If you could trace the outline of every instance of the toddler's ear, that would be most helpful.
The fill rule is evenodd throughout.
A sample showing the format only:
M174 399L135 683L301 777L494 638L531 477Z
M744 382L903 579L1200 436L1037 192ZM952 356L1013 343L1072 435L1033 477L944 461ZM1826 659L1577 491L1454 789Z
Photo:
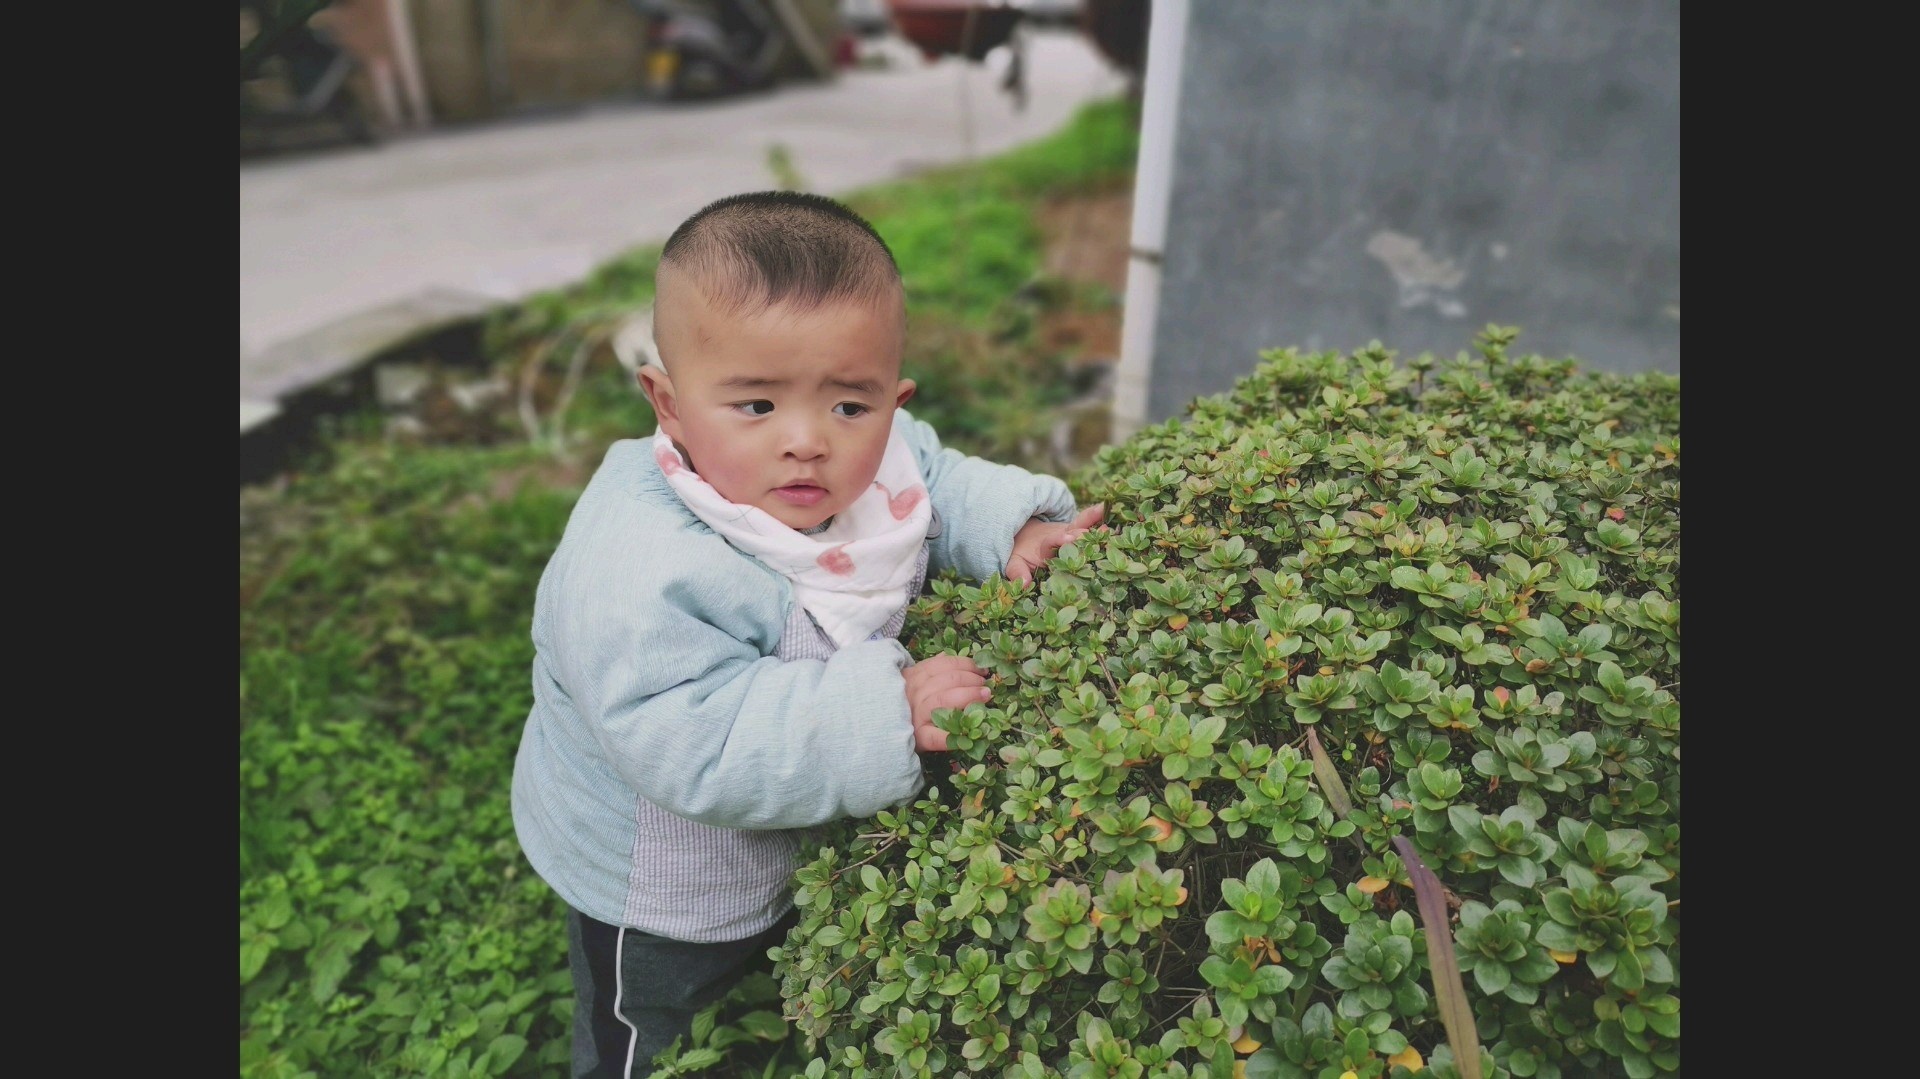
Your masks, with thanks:
M897 385L896 408L903 407L914 395L917 389L916 383L910 379L901 379Z
M651 363L637 368L635 375L640 387L652 406L661 427L672 438L678 440L680 436L680 426L677 410L677 402L669 374L662 368Z

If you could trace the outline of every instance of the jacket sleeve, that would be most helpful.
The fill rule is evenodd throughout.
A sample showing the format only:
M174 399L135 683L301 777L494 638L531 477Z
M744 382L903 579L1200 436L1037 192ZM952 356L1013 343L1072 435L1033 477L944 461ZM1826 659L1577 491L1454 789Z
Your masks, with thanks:
M931 538L929 573L952 567L971 579L982 580L1005 571L1017 531L1033 518L1059 522L1071 520L1077 512L1074 496L1063 481L1013 466L994 463L943 447L931 426L897 410L894 422L912 448L928 488L930 501L939 524L939 533Z
M574 550L548 606L546 641L535 636L555 692L563 687L571 709L620 777L644 798L671 812L713 826L754 829L806 827L841 817L862 817L911 797L923 783L901 671L912 660L893 640L867 641L841 649L828 660L784 661L771 656L782 596L777 578L712 537L681 533L656 544L644 557Z

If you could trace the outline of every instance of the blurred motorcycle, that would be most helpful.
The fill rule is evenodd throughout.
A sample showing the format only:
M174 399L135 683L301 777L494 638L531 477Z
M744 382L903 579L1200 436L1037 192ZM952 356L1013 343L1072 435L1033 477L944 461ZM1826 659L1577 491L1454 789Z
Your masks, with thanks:
M324 4L278 5L262 0L239 0L243 16L251 16L254 36L241 50L240 113L241 153L265 152L304 134L307 141L325 134L328 126L357 144L374 145L380 140L349 80L360 63L323 28L309 24L310 16Z
M777 18L758 0L711 0L703 5L676 0L628 0L646 23L644 53L646 93L657 100L704 98L766 88L773 83L775 70L789 45Z

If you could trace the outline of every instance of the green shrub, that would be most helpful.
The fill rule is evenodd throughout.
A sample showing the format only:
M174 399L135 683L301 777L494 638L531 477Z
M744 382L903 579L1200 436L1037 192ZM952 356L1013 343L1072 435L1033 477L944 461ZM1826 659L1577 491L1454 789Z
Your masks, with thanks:
M1413 886L1429 869L1445 886L1452 949L1477 1033L1479 1075L1650 1075L1677 1070L1679 986L1679 438L1677 377L1582 373L1574 362L1508 354L1513 332L1489 326L1474 357L1401 363L1377 345L1350 355L1277 351L1235 389L1105 451L1075 482L1083 500L1108 503L1110 528L1066 549L1036 586L937 580L908 623L914 653L963 652L991 671L995 700L939 717L953 748L921 800L840 828L797 877L802 919L780 953L783 1005L814 1056L808 1075L1271 1076L1367 1079L1419 1071L1458 1076L1442 1015L1452 983L1436 978Z

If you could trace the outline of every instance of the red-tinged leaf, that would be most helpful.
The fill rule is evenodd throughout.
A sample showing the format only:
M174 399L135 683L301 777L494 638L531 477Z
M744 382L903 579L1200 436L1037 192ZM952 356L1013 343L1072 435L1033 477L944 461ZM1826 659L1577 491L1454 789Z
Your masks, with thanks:
M1412 844L1403 836L1395 836L1393 842L1413 882L1421 922L1425 930L1435 998L1457 1069L1463 1079L1481 1079L1479 1045L1472 1009L1467 997L1451 935L1444 889L1437 878L1418 856Z

